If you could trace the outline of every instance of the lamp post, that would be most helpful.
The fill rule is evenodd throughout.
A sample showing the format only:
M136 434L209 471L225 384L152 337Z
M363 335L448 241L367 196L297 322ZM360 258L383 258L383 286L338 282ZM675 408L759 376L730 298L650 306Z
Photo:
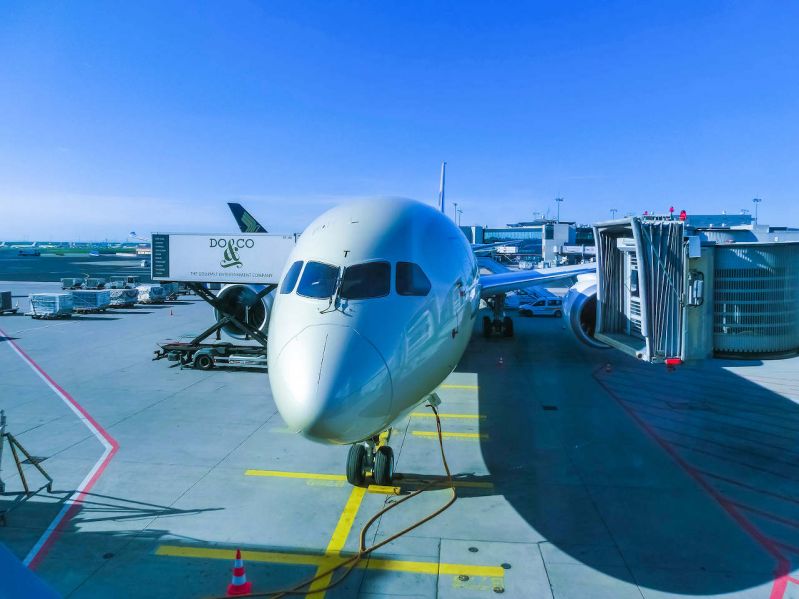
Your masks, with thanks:
M758 204L762 202L762 198L753 198L752 201L754 204L755 210L755 214L754 219L756 225L758 222Z
M557 197L556 196L555 201L557 204L557 222L560 223L560 205L564 200L565 199L561 197Z
M612 208L610 209L612 220L615 220L616 216L616 214L618 211L618 209L614 208Z
M455 220L457 224L458 203L457 202L453 202L455 213Z
M457 218L456 221L458 226L460 227L461 223L461 215L463 211L460 209L456 209L456 214Z

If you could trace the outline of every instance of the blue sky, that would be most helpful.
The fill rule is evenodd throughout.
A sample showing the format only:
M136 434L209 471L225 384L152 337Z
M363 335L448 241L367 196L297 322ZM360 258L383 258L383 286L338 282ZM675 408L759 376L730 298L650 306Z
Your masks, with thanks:
M671 205L696 213L752 208L751 197L762 197L761 222L799 226L799 8L796 2L339 3L335 2L194 3L3 2L0 15L0 238L123 238L129 230L229 230L234 226L224 202L239 199L274 232L300 230L325 207L353 197L397 195L435 202L440 160L448 160L448 198L463 207L463 223L503 224L555 209L554 196L564 196L561 217L586 222L606 218L613 207L621 212L664 211Z

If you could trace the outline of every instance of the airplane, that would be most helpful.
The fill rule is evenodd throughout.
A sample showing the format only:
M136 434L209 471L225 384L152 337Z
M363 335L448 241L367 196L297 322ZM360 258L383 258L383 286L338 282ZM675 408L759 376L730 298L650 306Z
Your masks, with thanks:
M512 332L512 321L507 316L501 319L504 293L538 284L552 283L595 271L595 264L481 275L472 247L455 223L435 207L405 199L384 199L341 204L322 214L304 230L291 254L277 286L268 325L269 380L276 405L287 426L313 441L351 446L346 463L346 478L352 485L363 485L370 470L376 485L390 485L394 474L393 451L381 435L426 400L439 403L435 390L458 364L469 342L482 299L493 301L494 319L484 316L484 322Z
M241 204L237 203L229 202L228 205L242 233L269 233Z

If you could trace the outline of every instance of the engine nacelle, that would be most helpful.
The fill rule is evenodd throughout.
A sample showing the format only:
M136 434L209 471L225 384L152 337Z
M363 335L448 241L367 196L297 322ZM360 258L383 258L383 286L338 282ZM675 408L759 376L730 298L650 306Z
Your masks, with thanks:
M600 348L607 348L605 344L595 339L594 334L596 326L597 296L597 281L594 275L578 277L577 283L569 289L563 304L563 317L568 328L575 336L579 340L589 346Z
M259 331L266 333L274 299L274 291L257 300L257 296L265 287L260 285L231 284L223 286L216 298L224 305L225 311L232 314L241 322L245 322ZM246 333L240 330L234 325L229 323L222 328L225 333L237 339L246 339ZM214 310L216 320L220 321L223 316L218 309Z

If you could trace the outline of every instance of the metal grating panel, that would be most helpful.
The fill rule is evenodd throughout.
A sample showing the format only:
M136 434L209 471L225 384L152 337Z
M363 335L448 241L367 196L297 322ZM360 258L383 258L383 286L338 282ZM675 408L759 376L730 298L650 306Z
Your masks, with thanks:
M714 351L721 353L772 353L799 350L799 244L791 243L768 244L725 246L716 246L714 309Z

